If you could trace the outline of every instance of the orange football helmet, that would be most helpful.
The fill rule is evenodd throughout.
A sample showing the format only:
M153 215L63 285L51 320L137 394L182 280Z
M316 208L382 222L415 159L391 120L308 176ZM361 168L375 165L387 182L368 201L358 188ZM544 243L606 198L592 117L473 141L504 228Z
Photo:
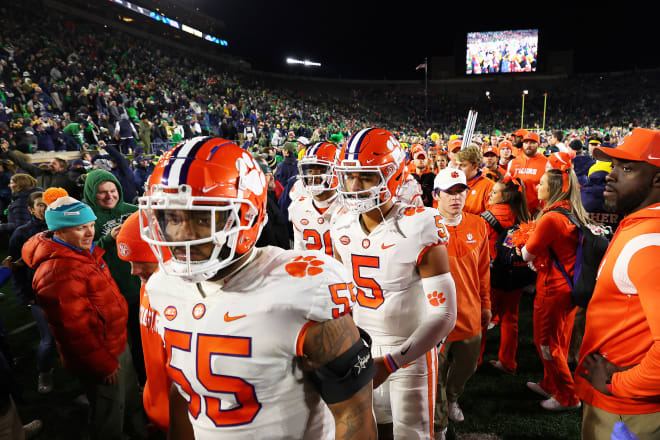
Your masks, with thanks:
M339 182L338 192L347 208L356 213L364 213L381 206L396 196L402 184L405 161L405 154L395 136L387 130L374 128L369 128L358 131L350 138L340 164L335 167ZM379 183L370 188L356 191L350 191L346 184L348 176L355 173L363 174L374 173L379 177Z
M147 228L141 228L143 240L151 245L163 271L196 282L209 279L253 248L267 219L266 211L267 195L266 179L260 167L248 152L231 142L221 138L197 137L179 144L168 151L161 157L147 183L147 192L139 201L139 209L146 214ZM172 252L172 260L166 265L163 260L162 247L168 247ZM208 248L209 243L213 245L211 253L199 251Z
M335 165L338 164L343 152L342 148L330 142L320 142L307 147L304 155L298 163L299 174L304 188L313 196L315 196L329 190L333 190L337 188L338 182L335 173ZM319 172L322 167L323 171Z

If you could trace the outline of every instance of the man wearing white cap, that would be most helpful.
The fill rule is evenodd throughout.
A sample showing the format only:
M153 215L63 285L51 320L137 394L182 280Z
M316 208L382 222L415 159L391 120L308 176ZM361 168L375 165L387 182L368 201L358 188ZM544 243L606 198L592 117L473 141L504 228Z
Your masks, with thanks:
M485 220L479 216L463 211L467 195L468 187L465 174L459 169L446 168L440 171L434 180L434 196L437 201L441 220L450 234L447 249L451 274L456 284L457 315L456 324L438 353L438 380L435 416L435 431L445 434L449 420L460 423L465 419L457 401L464 389L466 383L476 369L480 353L482 328L490 322L491 318L488 234Z

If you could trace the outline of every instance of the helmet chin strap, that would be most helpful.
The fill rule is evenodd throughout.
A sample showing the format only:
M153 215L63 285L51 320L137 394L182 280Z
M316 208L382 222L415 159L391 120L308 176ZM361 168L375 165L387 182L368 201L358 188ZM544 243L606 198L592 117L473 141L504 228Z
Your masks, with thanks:
M329 207L331 203L335 200L339 193L335 192L332 196L327 199L322 201L315 199L314 198L313 204L319 208L325 208Z

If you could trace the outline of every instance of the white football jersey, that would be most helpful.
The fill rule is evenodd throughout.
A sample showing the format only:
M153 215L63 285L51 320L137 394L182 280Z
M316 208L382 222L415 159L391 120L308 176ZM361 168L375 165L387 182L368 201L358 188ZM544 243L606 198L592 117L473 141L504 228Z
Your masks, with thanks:
M329 256L333 256L330 227L332 219L338 215L342 209L341 201L339 195L334 199L322 214L315 204L312 196L306 193L292 202L289 207L289 220L292 222L294 230L294 249L301 250L314 250L322 252Z
M387 222L382 222L369 234L365 233L357 215L351 214L341 215L333 225L332 234L335 251L352 274L354 284L358 290L357 305L353 312L354 321L372 336L375 345L397 345L403 343L421 323L426 314L426 300L420 277L416 268L424 252L430 247L448 242L448 234L437 212L430 208L416 208L395 204L387 216Z
M291 189L289 193L290 200L295 200L303 196L308 195L308 194L303 185L300 174L298 175L296 180Z
M146 287L153 307L161 316L159 328L167 351L167 372L188 402L189 416L197 439L334 439L334 421L327 406L303 375L299 364L304 340L304 331L309 324L338 317L349 312L353 304L355 292L345 268L331 257L315 252L286 251L276 247L257 249L257 257L232 276L219 282L188 283L177 277L164 275L162 270L152 276Z
M393 197L393 201L406 205L418 207L424 207L422 197L423 193L420 185L412 175L406 174L405 180L402 183L395 197Z

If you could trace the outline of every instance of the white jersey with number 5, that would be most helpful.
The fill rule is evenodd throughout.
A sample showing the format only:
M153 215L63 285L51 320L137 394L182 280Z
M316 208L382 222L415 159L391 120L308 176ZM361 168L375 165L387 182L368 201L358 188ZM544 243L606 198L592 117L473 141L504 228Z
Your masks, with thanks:
M152 276L146 287L153 307L161 317L161 331L166 350L168 374L188 403L189 415L196 439L334 439L334 422L327 406L303 376L300 363L305 330L311 323L336 318L351 311L354 299L354 289L344 267L329 256L311 252L287 251L274 247L259 248L254 259L230 278L219 282L203 282L198 285L159 272Z
M289 219L292 223L294 231L294 249L301 250L316 250L331 256L333 255L331 235L330 228L331 222L339 213L343 209L338 196L328 205L326 209L320 209L315 205L312 195L306 194L291 202L289 209Z
M421 279L416 269L424 252L433 246L448 243L448 235L437 212L430 208L418 208L396 204L387 215L387 222L381 222L369 235L365 232L357 215L351 214L342 215L333 225L332 234L334 247L344 264L352 273L353 281L358 291L357 302L360 307L355 307L353 315L356 324L365 329L372 337L375 345L397 345L404 342L425 318L427 299L422 287Z

